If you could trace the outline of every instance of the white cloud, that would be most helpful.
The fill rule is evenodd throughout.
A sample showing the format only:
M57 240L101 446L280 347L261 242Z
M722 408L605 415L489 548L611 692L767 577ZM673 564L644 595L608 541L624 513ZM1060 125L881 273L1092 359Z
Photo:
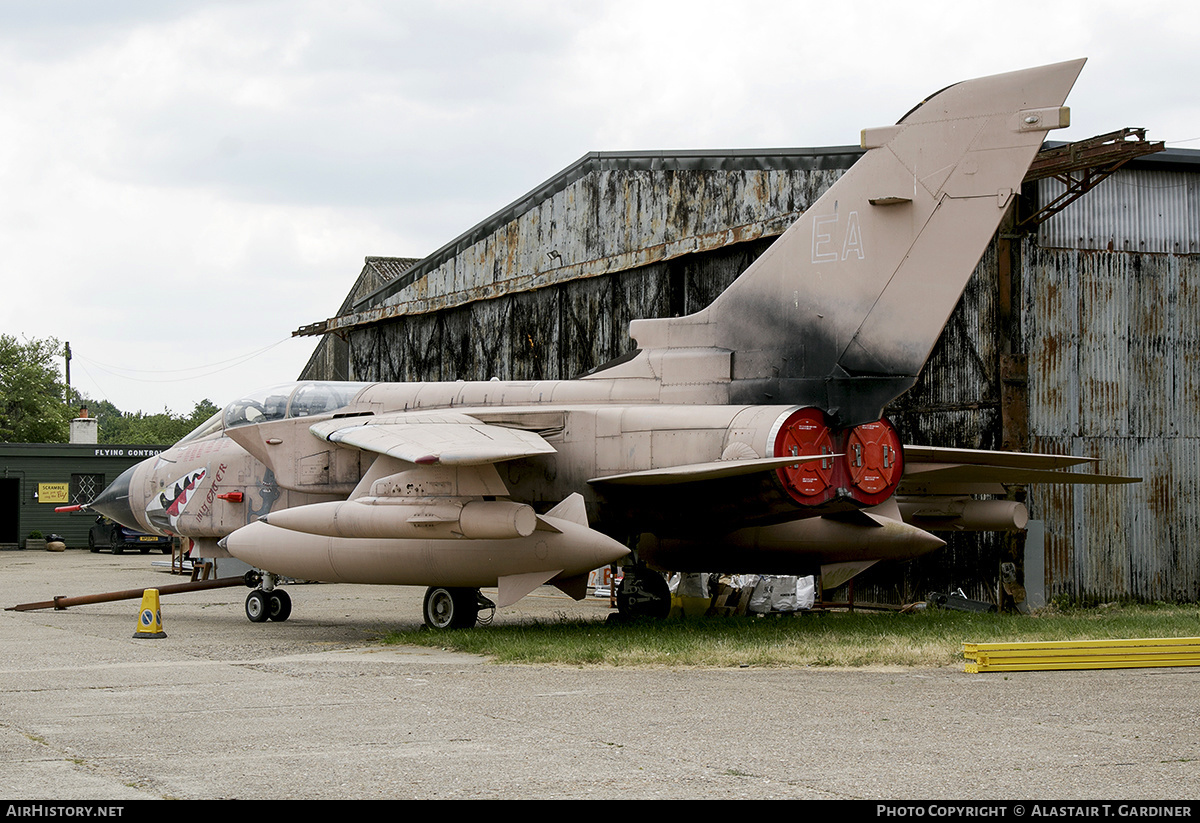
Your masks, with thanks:
M1075 126L1058 137L1079 138L1128 125L1150 127L1152 139L1200 138L1200 117L1189 86L1198 62L1188 41L1200 12L1176 3L1061 2L820 4L785 2L412 2L16 2L0 5L0 251L5 298L0 304L0 329L72 340L78 387L128 409L185 411L204 396L219 402L255 386L295 377L315 341L287 339L293 329L333 313L368 255L423 256L591 150L812 146L855 143L860 128L893 122L923 96L959 79L1082 56L1092 58L1071 100ZM279 343L246 366L191 381L178 369L220 363ZM119 380L105 364L159 371Z

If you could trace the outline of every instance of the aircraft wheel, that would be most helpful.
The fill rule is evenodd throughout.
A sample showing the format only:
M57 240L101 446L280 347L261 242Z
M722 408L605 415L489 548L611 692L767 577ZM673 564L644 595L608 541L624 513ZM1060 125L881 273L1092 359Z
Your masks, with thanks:
M479 608L475 590L467 588L431 587L426 592L423 609L425 623L429 628L438 630L468 628L473 627L477 621Z
M268 610L268 616L270 620L278 622L286 621L290 615L292 608L292 602L289 594L285 591L281 589L274 589L267 594Z
M252 622L259 623L264 622L269 619L270 613L269 601L266 593L261 590L254 590L249 593L245 602L245 610L247 618Z
M617 591L617 603L619 615L624 618L636 618L647 617L661 619L666 618L670 612L671 601L669 588L665 579L662 575L644 567L628 567L625 571Z

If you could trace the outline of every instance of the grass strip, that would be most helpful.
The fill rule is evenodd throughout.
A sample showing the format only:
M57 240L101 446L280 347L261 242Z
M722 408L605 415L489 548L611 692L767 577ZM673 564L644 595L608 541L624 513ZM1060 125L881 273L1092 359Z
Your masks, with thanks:
M696 618L616 623L563 619L444 632L422 630L389 632L383 642L428 646L486 656L497 663L611 667L937 667L962 666L964 642L1072 641L1148 637L1190 637L1200 635L1200 605L1120 605L1101 609L1048 609L1032 616L1013 614L983 614L935 610L911 613L831 612L762 617Z

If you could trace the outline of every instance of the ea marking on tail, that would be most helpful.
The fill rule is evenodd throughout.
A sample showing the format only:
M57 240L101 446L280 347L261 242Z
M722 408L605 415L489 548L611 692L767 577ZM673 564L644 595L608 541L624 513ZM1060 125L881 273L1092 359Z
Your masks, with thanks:
M843 222L837 214L816 217L813 222L812 263L823 263L844 261L853 256L859 260L865 260L865 251L859 218L857 211L850 211ZM840 256L837 249L840 240L841 249Z

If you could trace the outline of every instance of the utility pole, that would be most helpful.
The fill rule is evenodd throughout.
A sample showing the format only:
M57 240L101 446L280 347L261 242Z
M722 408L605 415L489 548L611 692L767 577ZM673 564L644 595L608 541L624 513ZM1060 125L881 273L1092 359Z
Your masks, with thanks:
M69 341L64 345L65 369L66 395L64 400L68 403L71 403L71 388L70 369L71 353Z

